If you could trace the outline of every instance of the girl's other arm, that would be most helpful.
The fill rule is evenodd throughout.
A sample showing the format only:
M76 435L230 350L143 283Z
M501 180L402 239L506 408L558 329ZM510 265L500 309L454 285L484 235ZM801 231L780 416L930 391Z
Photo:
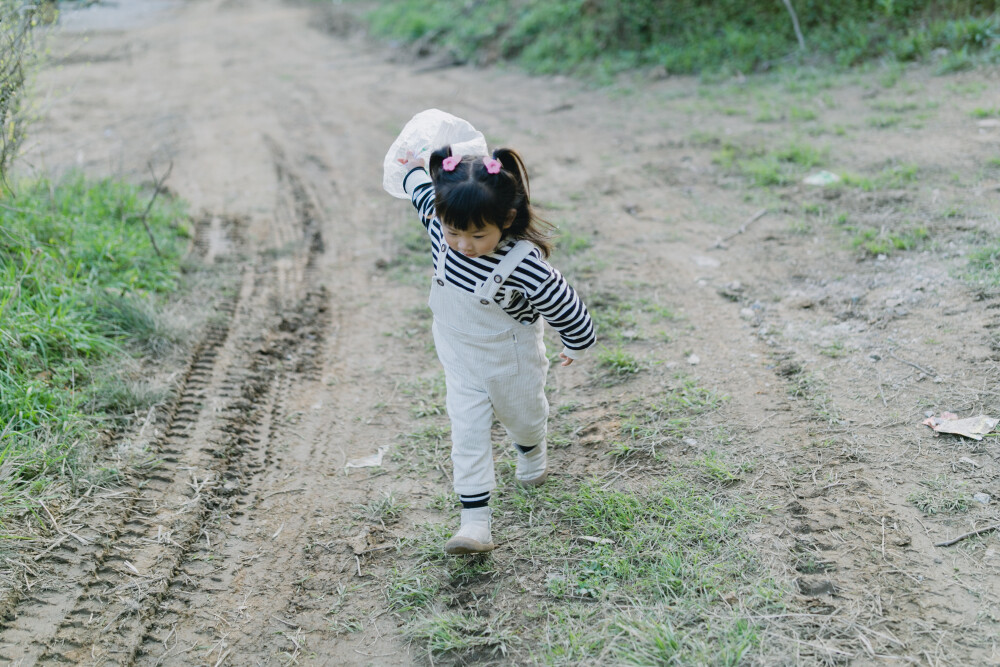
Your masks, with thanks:
M545 320L560 334L564 347L559 356L562 361L561 366L567 366L583 355L585 351L595 344L596 337L592 318L576 291L570 286L560 272L532 254L522 265L525 270L524 277L533 277L539 280L534 286L526 281L528 299Z

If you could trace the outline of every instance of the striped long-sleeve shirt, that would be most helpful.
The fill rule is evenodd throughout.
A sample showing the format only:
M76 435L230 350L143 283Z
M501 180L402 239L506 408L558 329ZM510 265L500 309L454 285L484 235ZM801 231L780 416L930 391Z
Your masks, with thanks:
M572 358L579 358L583 352L595 343L594 325L589 313L576 292L559 272L542 258L539 249L535 248L515 269L500 288L494 298L512 318L524 324L533 324L540 316L559 333L564 346L563 354ZM404 189L411 194L412 201L431 239L433 267L436 271L444 244L442 227L435 210L435 191L430 177L424 169L414 169L404 178ZM457 252L451 253L445 267L445 278L450 284L471 292L486 279L517 241L509 240L501 243L491 254L471 258ZM515 290L510 299L506 302L508 290Z

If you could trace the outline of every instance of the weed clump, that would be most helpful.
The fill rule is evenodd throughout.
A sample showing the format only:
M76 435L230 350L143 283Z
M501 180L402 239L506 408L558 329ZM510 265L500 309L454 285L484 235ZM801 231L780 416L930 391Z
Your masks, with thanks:
M180 279L180 262L190 236L181 204L164 200L146 212L148 196L137 187L110 180L92 182L77 173L57 183L42 179L24 186L10 205L0 206L0 424L0 459L4 466L2 496L5 503L23 494L40 494L51 481L70 471L96 433L120 418L161 399L163 394L137 379L108 369L124 368L131 352L155 356L172 346L177 336L156 313L155 299L177 289ZM147 233L143 219L155 236L158 252Z

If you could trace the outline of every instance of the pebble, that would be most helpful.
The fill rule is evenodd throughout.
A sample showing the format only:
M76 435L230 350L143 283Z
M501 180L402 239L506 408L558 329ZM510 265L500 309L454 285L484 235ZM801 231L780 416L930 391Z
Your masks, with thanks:
M982 504L987 505L991 502L991 496L986 493L977 493L973 495L973 500Z

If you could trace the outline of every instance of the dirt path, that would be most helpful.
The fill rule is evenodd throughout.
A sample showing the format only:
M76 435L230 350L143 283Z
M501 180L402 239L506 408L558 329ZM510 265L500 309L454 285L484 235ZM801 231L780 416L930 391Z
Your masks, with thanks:
M1000 108L995 82L978 73L942 79L917 72L909 81L923 96L952 102L909 130L884 134L865 126L831 143L829 162L860 173L913 163L939 176L926 186L850 190L833 200L799 186L772 200L740 187L711 161L725 139L762 131L751 115L731 113L731 105L760 103L747 96L715 102L693 81L666 81L615 94L590 91L570 81L391 61L384 50L365 42L337 14L274 2L211 0L172 8L152 25L53 36L55 63L40 79L45 108L25 164L60 172L73 166L138 180L173 163L170 189L190 202L198 220L197 254L219 268L224 283L206 297L218 312L179 378L175 403L152 413L146 436L158 462L118 489L96 489L63 517L63 533L32 558L31 579L7 590L0 653L3 664L413 664L421 661L402 637L381 586L395 565L393 545L429 518L428 504L448 488L445 468L430 464L414 475L414 462L391 457L400 435L415 431L413 379L436 377L419 279L398 280L401 232L415 223L409 206L381 192L381 154L415 111L438 106L469 119L494 143L519 147L532 170L535 201L593 247L572 267L588 299L632 304L639 294L677 315L667 336L620 338L649 370L615 388L594 381L595 361L552 375L554 402L581 404L587 423L554 458L570 475L602 467L624 402L657 391L677 369L728 395L729 456L755 463L743 491L765 496L773 508L757 535L778 576L798 587L789 612L817 615L814 639L785 645L785 663L906 661L919 664L996 664L1000 552L995 534L946 550L933 543L996 520L995 503L956 517L924 516L908 500L922 482L945 477L1000 499L997 444L935 437L919 423L926 411L997 414L1000 298L971 292L952 276L975 240L997 237L996 174L981 167L1000 147L1000 130L976 125L969 112L976 107ZM938 242L928 251L859 261L823 207L879 224L902 214L924 218ZM861 82L830 90L832 124L865 116L875 98L896 96ZM356 508L392 491L411 507L396 526L359 523ZM344 466L387 445L391 462L375 473ZM960 97L949 86L983 84L982 95ZM775 122L764 133L778 143L787 130ZM346 631L345 618L358 619L360 631Z

